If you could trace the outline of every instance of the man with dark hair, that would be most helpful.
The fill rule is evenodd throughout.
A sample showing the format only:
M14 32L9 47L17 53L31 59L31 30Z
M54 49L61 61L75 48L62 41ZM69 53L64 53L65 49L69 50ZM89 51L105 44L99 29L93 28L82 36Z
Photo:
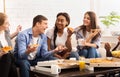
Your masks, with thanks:
M15 51L16 63L20 68L20 73L21 77L29 77L29 74L30 66L32 66L36 65L38 61L53 60L57 59L54 57L53 56L54 53L61 50L63 49L59 47L56 47L54 50L48 51L47 42L47 38L45 34L44 33L48 26L48 20L45 16L41 15L36 15L38 16L34 17L33 21L33 25L32 28L27 29L19 33L16 40Z

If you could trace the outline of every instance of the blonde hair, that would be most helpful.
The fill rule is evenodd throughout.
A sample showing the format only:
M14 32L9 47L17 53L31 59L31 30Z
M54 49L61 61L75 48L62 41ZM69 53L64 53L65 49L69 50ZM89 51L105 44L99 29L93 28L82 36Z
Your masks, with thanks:
M7 17L7 15L3 13L0 12L0 25L1 27L4 23Z

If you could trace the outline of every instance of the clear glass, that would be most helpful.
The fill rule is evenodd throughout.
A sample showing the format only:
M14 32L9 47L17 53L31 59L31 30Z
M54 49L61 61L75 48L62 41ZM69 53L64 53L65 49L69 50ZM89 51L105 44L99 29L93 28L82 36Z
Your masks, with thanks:
M85 67L86 69L85 64L85 57L81 56L79 58L79 67L80 71L85 71Z

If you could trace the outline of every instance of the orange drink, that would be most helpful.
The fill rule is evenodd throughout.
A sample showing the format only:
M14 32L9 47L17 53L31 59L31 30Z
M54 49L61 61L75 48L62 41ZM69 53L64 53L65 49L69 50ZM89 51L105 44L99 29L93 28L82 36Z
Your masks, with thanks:
M84 71L85 67L85 61L81 60L79 62L79 67L80 71Z

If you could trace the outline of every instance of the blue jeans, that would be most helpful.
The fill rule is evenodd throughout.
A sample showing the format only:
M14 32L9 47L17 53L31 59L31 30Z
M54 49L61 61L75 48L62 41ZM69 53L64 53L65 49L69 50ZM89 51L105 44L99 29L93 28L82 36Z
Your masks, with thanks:
M70 54L70 58L76 58L76 60L79 60L79 55L77 51L72 51Z
M40 61L53 60L57 59L57 58L50 56L52 57L46 58L48 59L37 58L34 60L22 60L18 59L16 62L17 65L20 69L20 77L29 77L29 74L30 66L35 66L39 60Z
M72 54L69 56L74 57L78 60L79 60L79 56L84 56L86 58L98 58L99 56L98 52L97 52L96 48L92 47L88 47L90 48L80 50L76 50L78 51L72 53Z
M90 48L83 49L78 52L79 56L84 56L86 58L97 58L98 56L98 52L97 54L96 48L92 47L88 47Z

